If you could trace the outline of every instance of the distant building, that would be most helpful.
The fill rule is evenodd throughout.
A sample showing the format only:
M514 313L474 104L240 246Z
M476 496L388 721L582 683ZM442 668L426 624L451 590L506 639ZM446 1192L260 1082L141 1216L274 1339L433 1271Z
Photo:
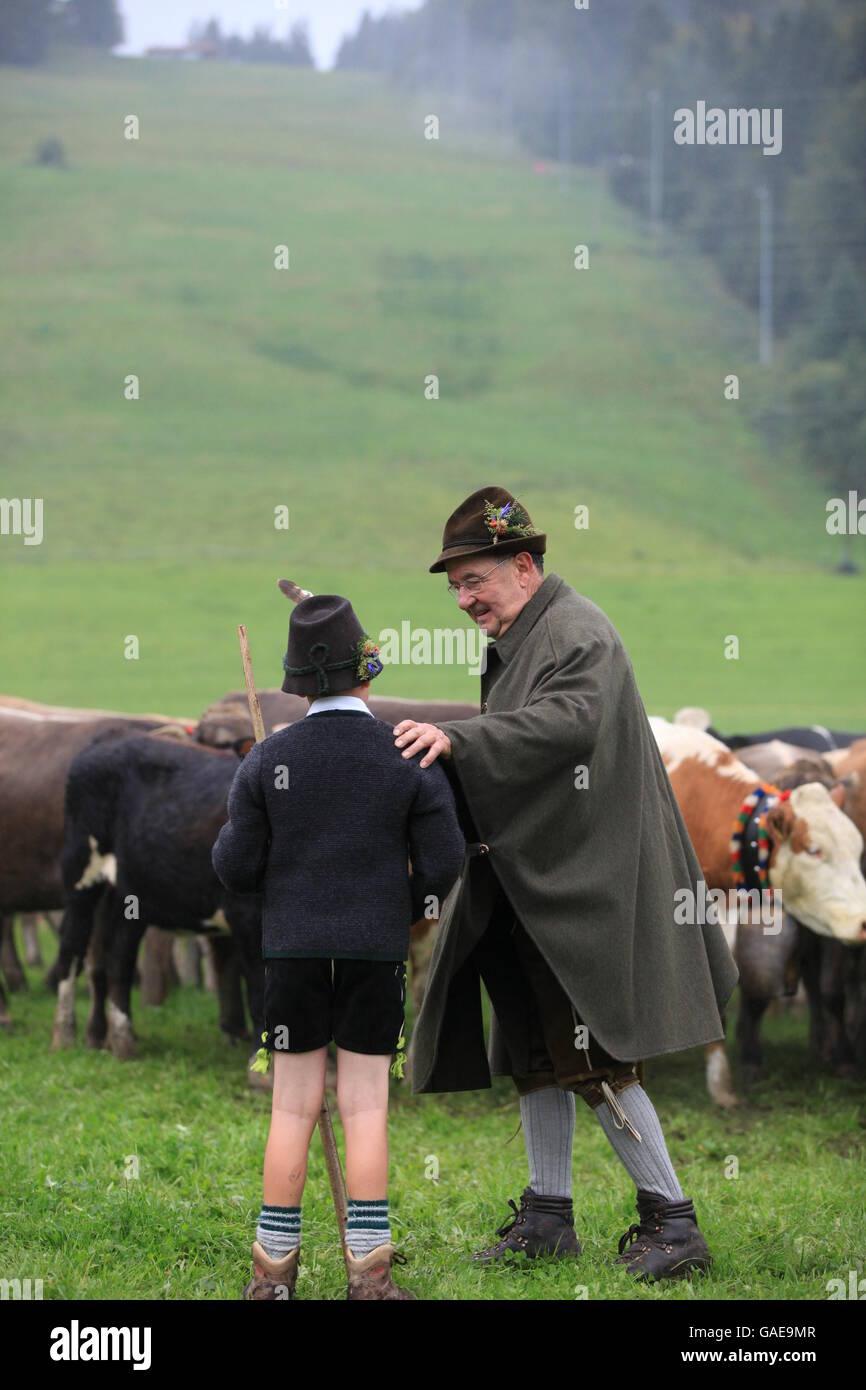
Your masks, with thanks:
M180 46L151 46L146 51L145 56L161 58L173 58L187 60L196 60L213 58L217 57L219 52L218 45L211 41L203 40Z

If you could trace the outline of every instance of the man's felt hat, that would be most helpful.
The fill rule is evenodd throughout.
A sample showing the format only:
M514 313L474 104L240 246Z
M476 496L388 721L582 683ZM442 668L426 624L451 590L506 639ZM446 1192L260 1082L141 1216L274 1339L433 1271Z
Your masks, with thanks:
M287 649L283 664L286 673L281 688L284 692L315 696L333 694L355 687L374 678L384 668L378 656L379 647L365 633L348 599L334 594L316 594L298 603L290 618Z
M546 535L536 531L526 510L507 489L494 486L479 489L468 497L451 515L445 524L441 554L429 568L430 573L443 572L446 567L446 561L486 552L497 559L505 555L519 552L544 553L546 549Z

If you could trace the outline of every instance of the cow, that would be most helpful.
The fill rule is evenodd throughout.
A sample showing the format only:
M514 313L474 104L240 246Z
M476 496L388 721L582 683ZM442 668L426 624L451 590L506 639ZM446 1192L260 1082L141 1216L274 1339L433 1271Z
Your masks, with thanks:
M843 750L827 753L827 759L834 771L849 787L845 809L861 830L866 843L866 739L858 739ZM847 1034L857 1062L861 1067L866 1065L866 951L860 953L859 969L856 982L850 980L851 963L846 957L845 1001L848 1017ZM866 849L860 864L866 876Z
M91 710L74 710L35 704L16 697L0 696L0 841L5 849L0 864L0 914L57 909L63 900L59 863L63 832L63 801L67 774L73 758L97 736L120 738L161 729L184 733L194 725L164 715L133 715Z
M761 825L768 835L768 885L780 895L785 911L814 932L851 945L866 941L866 885L859 864L864 839L852 821L842 813L845 788L828 789L812 781L793 790L787 800L777 800L761 815ZM756 774L719 741L697 727L651 718L650 722L708 889L730 894L737 884L730 845L744 804L759 783ZM724 1043L709 1044L707 1056L707 1085L713 1101L724 1106L736 1105Z
M674 723L699 728L724 744L733 752L776 740L820 753L848 748L855 741L865 738L864 734L829 729L819 724L786 727L778 730L746 734L726 735L713 728L709 713L700 707L684 707L674 715Z
M39 943L38 932L39 922L44 921L57 938L63 912L54 911L39 913L21 913L20 918L21 935L24 946L26 965L41 968L44 964Z
M785 913L783 932L778 936L765 935L746 928L739 932L740 999L737 1032L743 1075L748 1082L757 1079L762 1061L760 1023L769 1000L783 993L792 994L798 978L802 978L809 1005L809 1045L813 1059L831 1067L835 1075L850 1078L856 1074L857 1064L866 1062L866 1051L863 1046L866 967L866 948L845 945L814 933ZM827 760L815 754L791 763L784 753L779 768L773 772L773 782L781 790L791 790L808 782L818 782L831 791L840 786L844 793L843 809L863 835L866 830L866 806L859 804L860 779L854 774L839 780Z
M67 772L74 756L98 734L115 737L162 728L185 729L185 722L161 715L126 715L100 710L80 710L36 704L15 696L0 696L0 843L4 848L0 863L0 969L11 989L24 987L25 977L15 950L12 926L15 913L60 909L64 900L59 866L63 834L63 799ZM5 1014L5 996L0 982L0 1022Z
M96 737L124 738L133 733L158 732L163 736L246 752L252 741L251 728L237 729L218 718L193 720L157 714L126 714L102 709L79 709L41 704L20 697L0 695L0 842L5 846L0 868L0 975L5 974L10 989L25 987L25 977L17 957L12 930L14 914L63 908L63 891L60 862L63 839L63 805L67 773L76 754ZM230 938L210 940L220 998L221 1025L230 1037L246 1035L242 1006L237 993L237 967ZM0 1027L11 1026L0 983ZM46 985L57 988L57 962L46 974ZM98 930L93 936L93 950L101 950Z
M814 780L822 782L827 772L831 770L824 754L808 748L790 744L778 739L773 739L768 742L751 745L740 752L741 758L756 775L759 780L774 781L777 775L796 767L799 773L812 768L816 774Z
M106 1044L117 1057L130 1058L136 1050L130 1010L131 983L140 940L149 923L174 931L232 933L246 983L249 1009L257 1035L263 1027L263 973L261 960L260 897L227 894L213 872L209 853L227 814L228 792L238 766L239 749L217 749L190 741L167 740L153 734L120 739L97 737L72 761L66 785L64 841L61 856L64 908L58 964L60 981L51 1048L68 1046L75 1036L74 981L97 921L101 921L105 956L104 973L93 972L91 1010L86 1033L91 1046Z
M836 776L846 782L851 788L845 807L866 838L866 737L854 742L845 749L828 753L825 758ZM863 868L866 872L866 854L864 854Z

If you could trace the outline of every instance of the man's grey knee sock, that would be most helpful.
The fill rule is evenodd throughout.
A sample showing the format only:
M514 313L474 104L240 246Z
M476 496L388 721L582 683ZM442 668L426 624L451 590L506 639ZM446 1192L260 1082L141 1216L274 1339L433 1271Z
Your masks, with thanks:
M683 1201L683 1194L669 1157L658 1117L649 1097L640 1084L634 1084L616 1094L616 1099L630 1122L641 1136L639 1143L625 1124L621 1127L616 1124L606 1101L595 1107L595 1113L614 1149L635 1183L636 1187L660 1194L670 1201Z
M530 1172L529 1186L540 1195L571 1198L572 1149L575 1118L575 1095L554 1085L520 1096L520 1108Z

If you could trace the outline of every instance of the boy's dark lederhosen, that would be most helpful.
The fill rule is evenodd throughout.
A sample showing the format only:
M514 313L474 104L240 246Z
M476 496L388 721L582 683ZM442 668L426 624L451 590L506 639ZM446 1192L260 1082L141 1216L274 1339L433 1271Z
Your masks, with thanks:
M292 957L265 959L264 1008L267 1050L297 1053L319 1049L332 1040L344 1050L370 1055L387 1055L395 1052L404 1022L406 975L405 962L397 961Z
M574 1046L582 1020L528 933L516 917L505 894L497 880L491 923L474 952L508 1049L510 1033L515 1042L514 1052L528 1060L528 1070L514 1073L513 1080L520 1095L553 1085L576 1092L594 1110L605 1098L601 1084L606 1081L615 1094L640 1081L634 1062L615 1059L589 1034L585 1046ZM493 874L487 860L480 860L477 872Z

